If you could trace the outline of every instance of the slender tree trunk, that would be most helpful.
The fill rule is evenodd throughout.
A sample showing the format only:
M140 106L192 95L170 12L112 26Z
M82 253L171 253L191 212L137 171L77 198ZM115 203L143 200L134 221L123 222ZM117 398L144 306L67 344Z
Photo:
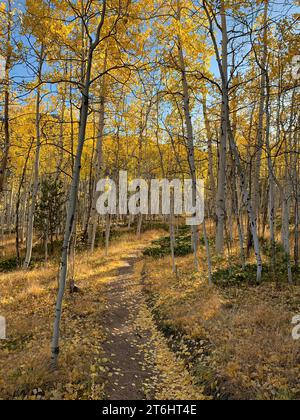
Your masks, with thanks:
M147 116L146 119L145 125L143 125L143 109L141 112L140 133L139 132L138 148L138 179L140 179L142 175L142 165L143 145L143 140L144 136L143 135L147 125ZM142 213L139 213L138 216L136 235L140 240L143 220L143 216Z
M221 0L220 6L221 14L222 38L222 70L223 74L222 81L222 95L221 118L221 130L219 150L219 159L218 184L216 202L217 229L216 238L216 250L217 254L223 254L224 250L224 238L225 216L225 201L226 179L226 161L228 129L227 124L228 118L227 114L228 106L227 102L229 97L228 92L228 45L227 22L225 4L223 0Z
M253 185L252 189L253 197L252 201L253 203L253 208L256 218L258 217L260 205L260 181L261 163L262 153L264 141L264 121L266 98L266 80L268 48L267 40L268 32L268 10L269 4L268 0L264 0L265 6L264 5L263 30L263 54L260 66L262 73L261 77L260 96L258 122L257 140L255 148L255 160L253 178Z
M7 27L6 58L5 68L4 95L4 141L3 154L2 159L0 165L0 194L2 194L5 187L7 167L9 158L10 144L10 79L11 57L11 15L12 13L11 0L8 0L7 21Z
M67 212L63 244L59 277L59 285L55 312L55 316L53 330L53 334L51 346L52 353L51 358L51 367L56 369L59 352L59 337L63 298L65 289L68 265L68 254L70 242L72 235L73 227L75 218L79 183L80 179L81 161L84 143L85 139L89 105L89 99L93 58L94 52L99 44L101 31L104 23L106 11L106 0L103 0L103 5L101 19L96 32L96 38L94 42L90 41L90 45L87 60L85 81L81 99L80 119L79 124L78 142L72 181Z
M32 255L33 239L33 233L36 204L39 186L39 174L40 160L41 138L41 130L40 126L41 114L40 110L41 106L41 89L40 85L42 78L42 71L45 57L44 52L44 47L42 44L40 52L38 72L38 83L36 101L36 120L35 124L36 128L36 146L34 168L33 182L31 203L29 211L28 223L27 232L26 255L24 263L24 268L28 269L30 265Z
M64 158L64 134L65 118L66 98L66 93L67 89L65 86L62 96L62 104L60 121L59 140L59 154L57 162L56 175L55 179L58 180L60 175L63 164ZM65 71L65 77L67 77L67 68Z
M21 262L20 253L20 241L22 241L22 235L20 235L20 211L21 197L21 193L26 175L27 167L32 147L33 142L31 142L30 147L27 154L23 168L21 179L19 185L17 194L16 199L16 219L15 223L16 243L16 250L17 262L19 266ZM23 226L21 226L22 231L23 230ZM24 208L23 212L26 213ZM26 200L23 201L26 202Z
M215 181L214 170L213 153L212 144L213 136L207 112L207 102L206 95L203 95L203 112L206 131L207 137L208 143L207 141L208 149L208 166L209 170L210 194L210 198L212 202L212 211L215 216L216 212L216 185Z
M193 205L196 206L197 194L197 182L196 173L195 158L194 137L192 121L191 117L190 108L189 88L187 78L185 62L184 58L183 47L180 35L177 35L178 43L178 51L182 85L185 121L187 133L187 141L188 161L190 173L192 181L192 185ZM199 271L198 250L198 226L193 225L192 228L192 246L194 254L194 262L196 270ZM181 17L180 2L177 0L177 18L180 23Z
M268 73L266 73L267 78L266 82L267 82L266 112L266 145L267 153L268 169L269 191L268 198L269 206L269 216L270 234L271 256L273 279L276 280L276 238L275 215L275 189L273 161L272 160L270 142L270 116L271 118L270 109L270 87Z
M96 188L97 183L100 179L102 171L103 163L103 139L105 123L105 100L106 92L105 77L102 77L101 81L100 92L99 120L98 124L97 143L96 147L95 164L95 176L93 184L92 205L90 221L88 231L88 245L92 253L95 247L95 241L98 223L98 216L96 208L97 199L99 194L97 193ZM106 71L107 65L107 50L106 48L104 63L104 71Z

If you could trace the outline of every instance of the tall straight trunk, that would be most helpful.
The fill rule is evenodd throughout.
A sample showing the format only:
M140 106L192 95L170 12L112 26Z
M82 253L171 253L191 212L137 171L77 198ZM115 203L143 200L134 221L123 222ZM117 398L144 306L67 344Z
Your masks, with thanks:
M23 168L21 178L18 189L16 199L16 218L15 223L16 245L16 250L17 262L19 266L20 264L20 243L22 240L22 235L20 235L20 215L21 195L21 191L23 187L24 181L26 176L27 168L28 163L32 147L33 142L31 142L30 147L27 154ZM23 209L23 214L26 214L25 209ZM21 226L22 231L23 230L23 226ZM25 204L26 200L24 200Z
M228 111L228 132L231 152L233 156L239 178L241 193L242 191L244 203L247 210L248 216L250 223L250 227L252 235L255 254L257 265L257 275L256 279L257 283L261 283L262 271L262 260L257 228L257 223L251 200L249 193L247 189L245 173L241 163L239 152L235 141L233 133L231 129L231 125L229 117L229 108Z
M268 18L269 2L268 0L264 0L263 33L263 54L261 62L259 65L262 73L261 77L260 90L260 97L259 106L257 138L255 148L255 160L253 178L253 185L252 189L253 199L252 198L253 205L253 209L257 219L259 213L260 207L260 181L261 163L262 153L264 141L264 121L266 98L267 61L268 53L268 45L267 41L268 31Z
M222 94L221 117L221 128L219 150L218 189L217 187L216 206L217 227L216 238L216 250L217 254L222 254L224 251L224 239L225 217L225 200L226 178L226 159L227 145L228 129L227 124L228 118L227 114L228 106L227 102L229 97L228 92L228 45L227 22L225 4L223 0L221 0L220 6L221 16L222 38Z
M142 173L142 163L143 151L144 133L147 128L149 115L150 115L152 105L152 101L151 100L149 106L147 106L145 114L145 116L143 119L143 109L141 109L140 124L139 134L138 147L138 179L141 179ZM139 213L138 217L136 233L137 237L140 238L141 236L142 227L143 221L143 214Z
M94 52L100 42L100 34L104 23L106 12L106 0L103 0L101 19L96 32L96 38L93 43L90 39L90 44L87 58L86 71L84 86L82 91L78 139L77 149L73 171L73 175L69 199L64 235L59 276L59 285L56 304L51 349L51 367L56 369L59 352L60 320L61 322L62 305L66 282L68 266L68 254L76 212L81 165L81 160L86 133L89 105L89 99L91 80L91 76Z
M74 114L73 97L72 84L70 84L69 91L70 114L70 130L71 150L71 170L73 170L75 162L74 159L74 141L75 137L74 128ZM72 61L70 61L69 77L72 78L73 74Z
M268 171L269 191L268 198L269 216L270 234L271 256L273 279L276 280L276 238L275 215L275 188L274 171L272 158L271 154L270 139L270 126L271 120L270 97L270 85L269 80L268 73L266 73L267 77L266 82L267 86L266 107L266 147L267 151Z
M42 78L42 71L45 57L44 52L44 47L45 46L41 45L39 60L38 71L38 83L36 99L36 119L35 123L36 133L36 146L34 168L32 191L31 205L29 211L27 231L26 248L26 255L24 263L24 268L28 269L30 265L32 255L33 239L33 233L36 204L39 186L39 176L40 160L41 138L41 128L40 126L41 114L40 110L41 106L41 88L40 86Z
M100 93L99 116L96 150L95 159L94 166L95 164L95 176L93 184L92 203L91 213L88 230L88 245L92 253L95 247L95 241L98 223L98 216L96 206L98 195L96 188L97 183L100 179L102 171L103 163L103 139L105 124L105 101L106 91L105 76L103 76L101 80ZM106 49L103 68L106 72L107 64L107 56L108 54Z
M212 148L212 144L213 136L207 112L207 99L205 93L203 96L203 113L207 137L208 157L209 180L210 184L210 198L212 202L212 211L214 215L216 212L216 187L214 173L213 152Z
M83 230L83 237L85 240L88 239L90 221L93 202L94 184L94 177L93 170L95 155L95 149L96 127L96 122L94 114L93 123L93 141L92 145L91 156L89 164L89 177L88 182L85 183L85 200L84 207L85 211L83 220L82 224Z
M177 275L177 269L175 255L176 238L175 231L175 222L174 205L175 207L174 198L174 189L172 189L170 199L170 209L169 224L170 242L171 258L172 272ZM159 153L160 159L160 163L162 174L164 179L166 179L166 174L164 166L164 157L163 152L160 145L159 138L159 95L157 96L156 123L156 131L155 129L157 146Z
M8 162L9 158L10 144L10 88L10 79L11 57L11 12L12 14L11 0L8 0L7 21L7 35L6 50L5 75L4 86L5 84L4 93L4 140L3 155L1 160L0 169L0 193L2 194L5 188L7 169Z
M55 176L56 181L59 179L62 167L64 160L64 131L66 103L66 86L62 95L62 100L61 115L59 125L60 123L59 138L59 154L56 167L56 178ZM65 70L65 79L67 76L67 70Z
M190 108L189 88L187 78L185 61L184 58L183 47L180 35L177 35L178 43L178 51L182 85L183 93L184 112L185 118L185 122L187 133L187 143L188 161L190 173L192 181L192 190L193 204L195 207L197 198L197 182L196 173L195 158L194 137L192 121L191 117ZM194 254L194 262L196 270L199 271L198 250L198 228L195 224L192 228L192 246ZM177 18L180 23L181 14L180 3L181 2L177 1Z

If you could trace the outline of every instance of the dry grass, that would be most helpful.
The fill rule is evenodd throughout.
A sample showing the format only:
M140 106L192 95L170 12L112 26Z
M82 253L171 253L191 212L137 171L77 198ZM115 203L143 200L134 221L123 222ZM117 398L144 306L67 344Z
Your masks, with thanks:
M147 259L145 268L143 262L137 263L136 272L141 273L146 267L145 288L151 298L154 313L158 316L162 326L170 332L181 332L184 339L178 346L196 380L205 385L207 393L231 398L262 399L283 399L300 398L299 376L300 372L300 343L291 339L291 321L293 316L300 313L300 286L283 286L280 291L271 283L255 287L244 285L221 288L207 286L206 262L203 257L200 262L203 271L197 274L193 270L193 258L189 256L177 260L179 274L177 278L171 273L169 258L158 260ZM50 344L57 284L57 265L52 263L44 264L29 271L17 270L7 273L0 273L0 314L6 317L8 339L0 343L0 399L96 399L103 398L104 377L101 345L104 335L101 325L102 315L107 308L103 292L106 283L114 277L124 258L158 237L160 232L147 232L139 242L131 234L112 244L109 257L105 257L102 250L97 250L92 256L88 251L77 255L75 275L77 285L81 288L83 293L72 295L66 292L61 329L61 352L58 372L49 372ZM194 343L194 348L187 348L186 341Z
M121 259L137 247L137 239L132 236L124 236L119 242L112 245L109 256L105 258L103 250L98 250L92 255L88 252L84 252L77 256L75 273L76 283L83 293L70 295L66 290L61 328L61 352L59 360L59 371L49 372L50 344L56 295L58 266L52 263L44 264L29 271L17 270L7 273L0 273L0 314L7 319L7 340L0 341L0 364L1 368L0 383L0 399L7 399L98 399L103 397L103 369L101 359L103 332L101 325L101 320L106 304L103 294L104 285L115 275L118 268L122 264ZM148 232L138 244L142 244L154 238L155 234Z
M0 256L3 258L10 258L14 256L16 252L16 247L15 243L16 239L15 240L15 235L5 235L0 237Z
M252 287L248 285L233 286L226 288L208 287L205 271L205 260L200 261L204 271L196 275L193 270L193 257L178 258L179 274L178 279L171 273L169 258L153 262L150 258L146 265L145 287L151 299L153 310L160 320L161 326L169 332L178 331L182 333L185 340L196 340L197 344L196 349L191 350L194 370L198 372L200 382L208 373L209 387L216 387L215 393L228 398L243 399L283 399L300 398L300 343L293 340L291 335L292 329L291 321L293 316L300 313L300 286L290 287L284 285L280 291L272 283L264 284L258 287Z

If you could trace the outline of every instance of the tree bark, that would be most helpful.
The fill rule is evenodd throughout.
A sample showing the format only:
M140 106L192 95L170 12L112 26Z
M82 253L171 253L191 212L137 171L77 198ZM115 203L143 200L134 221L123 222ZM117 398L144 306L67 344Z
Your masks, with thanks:
M10 79L11 57L11 12L12 14L11 0L8 0L7 21L7 34L6 53L5 74L5 78L4 82L5 86L4 93L4 143L3 154L0 166L0 193L2 194L5 188L7 168L9 158L10 144L10 86Z
M177 35L178 45L179 66L180 66L183 95L184 111L186 128L187 132L187 143L188 161L190 173L192 181L192 185L193 205L196 206L197 194L197 182L196 173L195 158L194 137L192 121L191 117L190 108L189 88L187 78L185 61L184 58L183 47L180 35ZM199 271L198 250L198 226L193 225L192 228L192 245L194 256L194 262L196 270ZM177 19L180 23L181 14L180 3L181 2L177 1Z
M266 90L267 68L268 46L267 42L268 28L268 16L269 4L268 0L264 0L265 6L264 4L263 29L263 53L262 60L259 66L262 72L261 78L259 107L258 122L257 139L255 147L255 161L253 175L253 185L252 190L253 198L252 200L253 204L253 208L256 218L258 217L260 206L260 181L261 163L262 153L264 141L264 115L266 100Z
M41 129L40 124L41 118L41 114L40 110L41 106L41 87L42 73L45 56L44 50L44 46L41 45L38 68L38 83L36 99L36 119L35 123L36 133L36 146L34 168L32 191L31 205L29 211L27 231L26 246L26 255L24 263L24 268L28 269L30 265L32 256L33 238L34 219L35 215L36 204L39 186L39 174L40 160L41 138Z
M102 171L103 163L103 139L105 123L105 102L106 92L105 75L101 79L100 94L99 117L96 148L95 161L94 163L95 167L95 176L93 184L92 205L90 220L88 231L88 245L92 253L95 247L95 239L97 230L98 222L98 216L96 208L97 199L99 194L96 190L97 183L100 179ZM103 70L106 71L107 67L107 48L105 54Z
M105 21L106 9L106 0L103 0L101 19L96 32L96 38L94 42L91 39L87 59L85 81L81 97L81 104L79 125L78 142L72 181L67 212L62 251L59 278L59 285L56 304L53 330L53 334L51 346L51 366L54 370L57 366L57 361L59 353L59 347L60 325L63 299L65 288L67 275L68 261L68 254L70 242L72 235L73 227L75 218L79 183L80 179L81 161L84 143L85 139L89 105L89 99L91 79L91 75L94 51L99 46L101 30Z
M223 0L221 0L220 5L221 18L222 36L222 94L221 117L221 127L219 151L219 159L218 184L216 202L217 229L216 236L216 250L217 254L223 254L224 250L224 243L225 211L226 171L226 159L227 147L228 129L227 125L228 117L227 113L228 107L227 103L229 98L228 91L228 45L227 22L225 4Z

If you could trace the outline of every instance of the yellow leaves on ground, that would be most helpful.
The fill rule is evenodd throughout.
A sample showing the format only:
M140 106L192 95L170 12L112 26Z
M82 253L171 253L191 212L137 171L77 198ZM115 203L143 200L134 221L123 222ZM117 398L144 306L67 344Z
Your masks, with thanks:
M192 256L177 259L178 269L178 279L172 274L168 258L153 263L150 259L146 265L144 278L145 288L149 296L153 311L158 318L162 328L176 332L189 344L195 340L195 346L186 350L180 343L176 344L183 358L190 359L187 353L191 353L193 361L190 367L200 382L211 388L212 375L218 380L211 391L220 397L255 399L284 399L299 398L300 353L299 344L291 338L291 322L293 315L299 311L300 291L299 286L278 290L275 285L268 283L255 288L248 285L232 286L227 288L207 287L204 273L194 274L193 269ZM204 259L201 267L205 267Z
M134 235L124 236L118 243L114 243L109 255L105 258L103 250L98 250L93 254L84 252L77 256L75 277L76 283L83 293L71 295L67 293L64 304L61 328L61 349L58 372L50 372L49 368L51 335L57 284L57 266L55 262L41 265L27 272L21 270L0 274L1 295L0 300L0 314L6 317L8 339L0 342L0 364L1 368L0 385L0 398L11 399L102 399L104 395L104 386L106 373L105 366L108 360L103 357L101 344L104 338L104 333L101 324L102 316L107 307L104 297L104 287L117 273L118 268L125 264L121 260L125 255L157 237L157 233L148 232L138 244Z
M103 250L99 250L92 255L85 253L81 254L76 265L76 282L83 293L70 295L67 292L63 310L61 333L61 351L58 372L49 372L50 348L50 343L57 283L57 265L53 263L40 266L30 271L17 270L8 274L0 274L1 295L0 300L0 313L7 318L7 329L8 339L0 342L0 362L1 368L0 391L1 398L28 399L98 399L103 397L103 373L102 368L104 363L101 359L101 344L103 336L100 320L105 307L105 302L103 298L103 285L110 277L119 265L120 250L123 246L130 248L125 238L125 243L119 243L108 258L104 258Z
M159 332L153 320L151 313L146 304L140 306L140 311L135 323L137 330L146 330L151 332L150 345L154 347L155 351L155 356L152 355L152 362L157 370L157 374L151 378L151 382L145 383L145 393L149 395L154 391L156 400L197 400L204 399L202 388L196 385L194 380L186 368L183 361L174 354L169 348L166 340L162 333ZM149 354L145 361L149 361Z

